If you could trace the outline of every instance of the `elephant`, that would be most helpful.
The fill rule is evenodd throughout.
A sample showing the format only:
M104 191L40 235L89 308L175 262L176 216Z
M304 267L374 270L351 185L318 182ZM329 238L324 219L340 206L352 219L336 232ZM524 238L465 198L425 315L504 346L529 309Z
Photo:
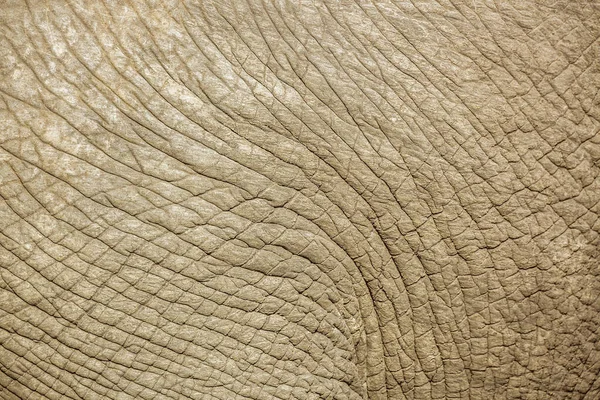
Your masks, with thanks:
M370 0L228 1L206 0L50 1L3 0L0 21L0 399L600 399L600 3L592 1Z

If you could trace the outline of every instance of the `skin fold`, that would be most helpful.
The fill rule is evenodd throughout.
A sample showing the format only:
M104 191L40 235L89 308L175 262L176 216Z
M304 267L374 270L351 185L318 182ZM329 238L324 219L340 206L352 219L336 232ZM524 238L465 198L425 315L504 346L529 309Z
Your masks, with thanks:
M600 399L600 3L587 1L416 1L216 1L31 1L0 1L0 399Z

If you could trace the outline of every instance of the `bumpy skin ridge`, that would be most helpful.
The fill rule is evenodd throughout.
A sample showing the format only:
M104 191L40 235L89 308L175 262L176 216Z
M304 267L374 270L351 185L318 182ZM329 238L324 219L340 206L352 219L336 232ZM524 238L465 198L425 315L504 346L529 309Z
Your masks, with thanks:
M600 399L600 266L598 261L600 197L600 5L583 1L438 1L378 2L356 1L279 2L255 1L2 1L0 27L0 399Z

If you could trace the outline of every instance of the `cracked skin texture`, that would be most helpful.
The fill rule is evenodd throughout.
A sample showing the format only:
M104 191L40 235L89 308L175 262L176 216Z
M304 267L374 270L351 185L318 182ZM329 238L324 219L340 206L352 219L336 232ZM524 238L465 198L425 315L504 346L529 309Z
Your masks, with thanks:
M253 1L33 1L2 1L0 29L0 399L600 399L600 202L600 4L581 1L383 1L269 2Z

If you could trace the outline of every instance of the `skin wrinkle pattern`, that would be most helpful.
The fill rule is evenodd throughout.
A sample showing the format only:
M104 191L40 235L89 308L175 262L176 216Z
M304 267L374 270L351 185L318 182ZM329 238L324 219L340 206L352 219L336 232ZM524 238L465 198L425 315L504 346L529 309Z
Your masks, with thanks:
M600 400L600 3L592 1L332 0L307 1L5 0L0 2L0 399L583 399Z

